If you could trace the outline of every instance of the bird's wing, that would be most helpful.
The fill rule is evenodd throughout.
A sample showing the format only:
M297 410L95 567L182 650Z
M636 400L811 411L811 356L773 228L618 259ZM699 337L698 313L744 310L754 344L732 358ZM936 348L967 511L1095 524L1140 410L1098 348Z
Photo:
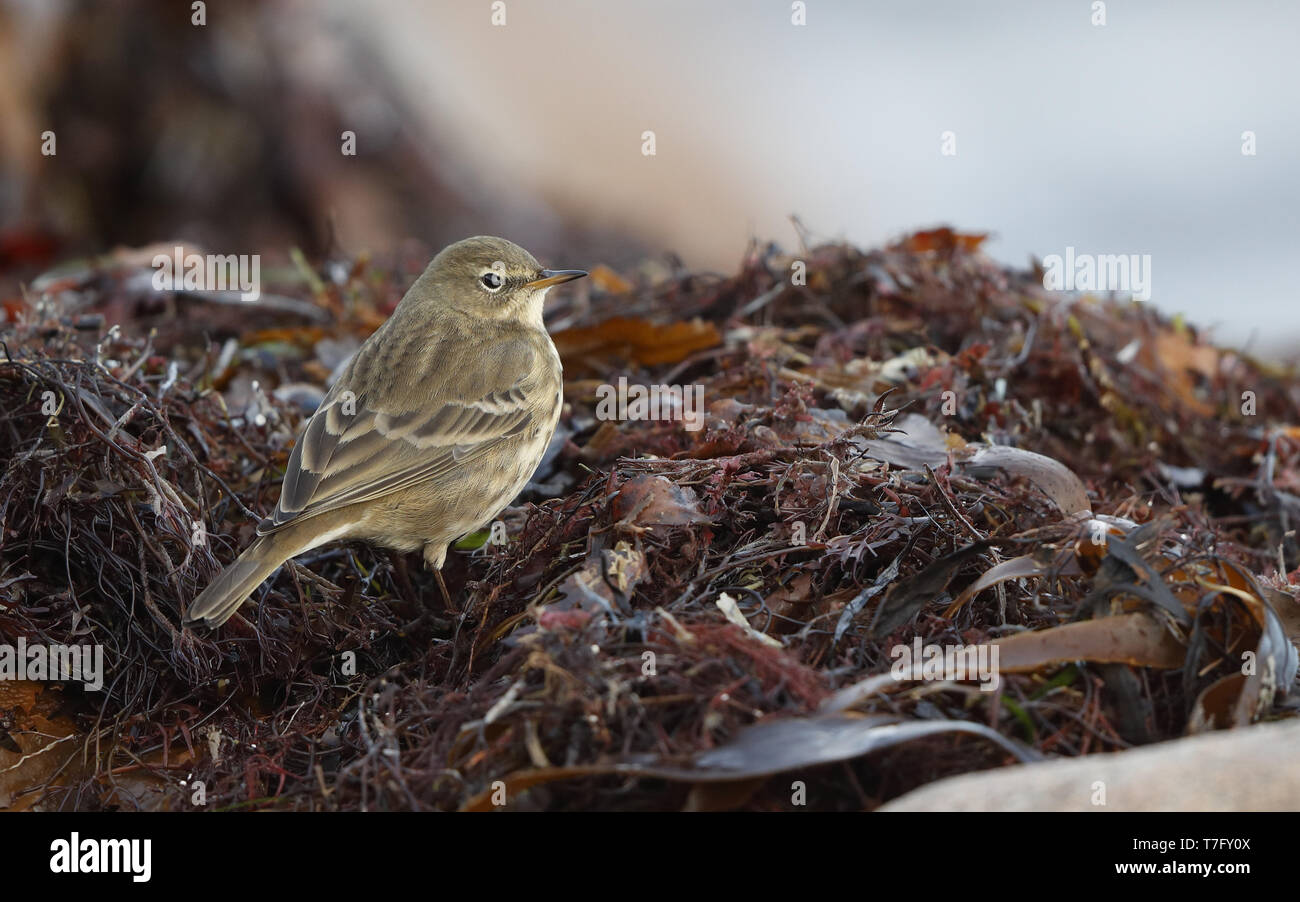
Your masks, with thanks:
M465 357L444 338L428 353L360 354L323 401L290 455L279 502L272 514L258 525L258 534L267 534L302 518L392 493L470 462L505 439L528 428L538 393L559 390L532 376L536 351L523 339L497 343L478 359L461 361L465 366L447 366L444 356Z

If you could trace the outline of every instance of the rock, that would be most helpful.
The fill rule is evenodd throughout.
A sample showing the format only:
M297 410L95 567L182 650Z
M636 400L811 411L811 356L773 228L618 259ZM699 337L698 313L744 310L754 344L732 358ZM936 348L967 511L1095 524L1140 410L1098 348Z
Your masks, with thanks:
M941 780L908 793L882 806L879 811L1233 811L1300 810L1300 762L1293 752L1300 740L1300 720L1178 739L1126 751L1010 767ZM1104 793L1104 804L1094 804Z

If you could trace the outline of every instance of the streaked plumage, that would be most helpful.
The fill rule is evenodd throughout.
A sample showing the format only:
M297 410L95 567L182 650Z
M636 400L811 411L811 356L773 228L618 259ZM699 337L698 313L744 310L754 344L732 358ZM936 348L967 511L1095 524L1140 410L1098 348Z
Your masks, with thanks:
M437 255L382 327L367 340L307 424L290 457L277 507L257 527L258 537L190 606L186 621L213 627L225 622L259 584L286 560L329 541L354 538L403 552L422 550L429 567L441 568L450 543L494 518L520 491L534 472L553 434L562 404L561 363L542 322L542 303L549 286L584 274L576 271L548 272L525 250L501 238L476 237L452 245Z

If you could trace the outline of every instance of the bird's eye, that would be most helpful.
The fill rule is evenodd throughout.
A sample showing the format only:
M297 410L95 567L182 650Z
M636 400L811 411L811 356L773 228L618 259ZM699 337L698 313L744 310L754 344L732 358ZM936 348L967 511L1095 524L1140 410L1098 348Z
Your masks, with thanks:
M480 279L481 283L490 291L495 291L501 288L506 280L496 271L488 271L483 274Z

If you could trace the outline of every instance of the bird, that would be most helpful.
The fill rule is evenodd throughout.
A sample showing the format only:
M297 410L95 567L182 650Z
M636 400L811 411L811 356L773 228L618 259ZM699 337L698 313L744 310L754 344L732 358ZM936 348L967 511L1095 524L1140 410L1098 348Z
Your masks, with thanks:
M290 454L277 505L256 527L256 538L187 606L185 625L210 630L223 625L283 562L332 541L358 540L399 553L420 552L448 598L441 571L450 544L495 518L519 493L536 470L555 432L563 402L562 362L543 322L543 304L549 288L588 275L582 270L545 270L529 251L501 237L477 236L454 243L439 252L397 305L390 317L364 342L302 430Z

